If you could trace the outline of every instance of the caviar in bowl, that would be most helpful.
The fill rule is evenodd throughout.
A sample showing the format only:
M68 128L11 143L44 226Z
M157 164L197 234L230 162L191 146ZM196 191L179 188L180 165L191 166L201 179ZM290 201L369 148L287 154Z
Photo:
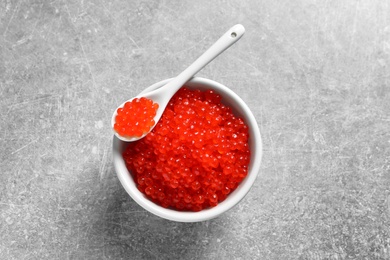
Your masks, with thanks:
M249 164L245 176L226 198L215 205L195 211L178 210L171 207L166 208L149 199L147 195L140 191L140 180L134 180L134 172L129 172L128 168L128 158L124 158L123 153L130 149L125 149L131 144L121 141L114 136L113 147L114 164L119 180L129 195L142 207L152 213L163 218L175 221L184 222L194 222L207 220L216 217L230 209L240 201L248 192L256 179L260 166L262 154L262 145L260 133L255 118L247 106L233 91L221 84L211 80L197 77L195 77L185 84L185 87L191 90L209 91L210 90L220 95L222 104L230 108L235 116L242 119L246 124L249 136L248 143L250 154ZM150 91L160 87L167 83L171 79L168 79L157 83L149 87L144 91Z

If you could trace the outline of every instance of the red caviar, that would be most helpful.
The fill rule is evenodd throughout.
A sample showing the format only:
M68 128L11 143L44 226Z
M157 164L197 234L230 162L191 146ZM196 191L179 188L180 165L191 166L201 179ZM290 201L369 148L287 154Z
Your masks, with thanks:
M122 136L135 137L141 137L143 134L148 132L155 123L154 119L157 110L159 106L151 100L144 97L139 98L135 98L131 101L126 102L123 107L117 109L117 115L115 119L114 129L118 134Z
M233 114L231 108L222 104L220 95L211 90L203 91L193 90L183 87L171 99L162 117L154 129L144 138L129 144L123 154L126 164L138 186L138 189L154 202L164 207L184 211L196 211L215 206L226 198L235 189L247 174L250 160L250 152L248 144L248 128L244 121Z

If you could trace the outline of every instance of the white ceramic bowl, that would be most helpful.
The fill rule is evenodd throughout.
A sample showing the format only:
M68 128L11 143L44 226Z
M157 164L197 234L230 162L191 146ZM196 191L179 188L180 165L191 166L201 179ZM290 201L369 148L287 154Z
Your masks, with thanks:
M262 144L261 135L255 118L249 108L240 97L224 85L208 79L195 77L185 84L189 89L198 89L202 90L211 89L219 93L222 97L222 102L231 107L235 115L244 119L249 129L249 144L251 153L249 169L246 177L234 191L228 195L226 199L214 207L197 212L178 211L161 207L150 200L142 193L138 190L135 182L126 167L122 154L126 147L127 143L120 140L114 136L113 143L113 157L115 169L118 177L121 183L129 195L141 206L148 211L160 217L174 221L183 222L195 222L202 221L214 218L220 215L230 209L242 200L249 191L253 184L259 172L262 156ZM166 84L171 79L166 79L151 86L143 91L145 92L153 90Z

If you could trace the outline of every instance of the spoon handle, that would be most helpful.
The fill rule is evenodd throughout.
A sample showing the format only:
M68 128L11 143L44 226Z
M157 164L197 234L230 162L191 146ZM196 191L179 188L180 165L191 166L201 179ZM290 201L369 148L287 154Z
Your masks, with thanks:
M172 95L183 85L192 77L198 72L205 66L227 49L241 38L245 32L245 28L240 24L238 24L230 28L225 34L224 34L207 50L185 70L167 84L165 89L168 91L171 91Z

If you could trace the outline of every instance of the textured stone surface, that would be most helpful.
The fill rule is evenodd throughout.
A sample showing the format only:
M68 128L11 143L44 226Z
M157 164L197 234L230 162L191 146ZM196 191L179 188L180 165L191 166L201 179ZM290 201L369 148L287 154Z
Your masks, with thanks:
M93 0L52 1L2 0L0 8L0 259L373 259L390 259L390 5L388 1L278 1L271 0L257 1L157 1ZM258 120L264 143L264 154L261 172L252 190L240 204L219 218L204 222L189 224L170 222L149 214L129 198L117 179L112 165L110 117L114 108L125 99L133 96L152 83L174 76L182 70L235 22L246 26L246 35L233 47L198 74L228 85L246 101Z

